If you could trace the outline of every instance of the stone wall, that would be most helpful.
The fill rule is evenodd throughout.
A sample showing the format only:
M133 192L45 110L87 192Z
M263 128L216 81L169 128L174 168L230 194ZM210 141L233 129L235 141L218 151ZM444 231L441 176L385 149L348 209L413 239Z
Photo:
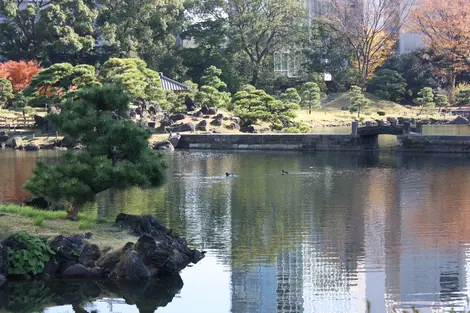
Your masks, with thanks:
M362 137L343 134L337 134L333 135L329 134L237 134L182 134L180 140L176 148L183 149L213 149L268 150L289 150L322 151L360 151L364 149L364 145L371 141L365 141Z
M402 135L397 137L397 151L410 152L425 152L448 153L470 153L470 135Z

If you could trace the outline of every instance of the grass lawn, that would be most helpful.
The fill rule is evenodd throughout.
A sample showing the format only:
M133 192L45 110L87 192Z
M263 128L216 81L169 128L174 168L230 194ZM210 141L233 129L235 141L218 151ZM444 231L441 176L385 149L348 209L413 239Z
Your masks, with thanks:
M314 128L319 128L331 125L345 125L357 119L357 113L351 113L346 110L342 110L342 108L350 106L347 93L338 93L336 94L331 94L328 98L328 102L324 103L322 108L318 110L312 111L312 114L308 114L308 109L302 109L297 112L296 120L304 122ZM361 114L361 120L364 121L380 119L385 119L388 117L398 117L417 118L415 117L428 118L443 119L444 117L436 112L427 116L422 115L418 116L419 110L418 108L410 109L402 105L389 101L383 100L371 94L365 93L365 95L371 102L370 106L367 111ZM383 117L376 113L381 111L386 113Z
M103 219L90 217L84 214L79 214L79 220L75 222L65 219L66 215L66 211L47 211L39 210L29 207L11 204L0 204L0 239L4 239L14 232L24 231L32 235L48 237L56 236L60 234L65 235L82 234L88 231L93 232L93 238L89 241L96 244L101 247L105 247L117 248L122 247L123 242L135 241L137 237L131 236L128 232L113 227L111 221L107 221Z

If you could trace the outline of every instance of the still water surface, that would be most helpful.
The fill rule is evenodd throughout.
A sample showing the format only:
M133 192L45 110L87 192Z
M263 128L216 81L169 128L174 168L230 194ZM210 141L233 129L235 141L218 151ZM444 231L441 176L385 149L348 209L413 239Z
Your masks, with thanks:
M207 313L306 312L366 312L366 298L371 302L371 312L389 312L416 307L422 312L442 312L446 309L464 310L470 285L470 156L444 155L312 153L178 151L167 155L169 166L167 185L157 190L145 191L135 189L121 192L111 191L101 194L96 204L88 208L90 214L113 217L120 212L152 214L169 227L190 239L193 245L208 251L208 256L198 264L181 272L182 282L152 282L135 286L118 286L101 283L47 284L43 282L10 284L0 295L0 311L30 312L46 307L45 312L160 312L173 313L190 312ZM0 150L0 202L22 199L25 195L21 189L38 156L52 161L59 156L56 152L31 153L20 151ZM236 177L226 179L225 172L234 172ZM281 169L289 171L289 175L280 175Z

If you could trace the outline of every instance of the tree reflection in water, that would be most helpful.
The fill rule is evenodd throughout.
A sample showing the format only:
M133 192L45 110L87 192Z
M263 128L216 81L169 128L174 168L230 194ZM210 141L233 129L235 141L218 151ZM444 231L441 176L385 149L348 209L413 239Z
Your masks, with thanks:
M95 300L105 298L124 299L125 303L131 305L135 305L139 312L146 313L154 312L160 307L164 307L171 302L176 294L179 293L183 286L183 282L180 276L172 276L161 280L139 281L131 282L129 281L107 280L98 281L94 280L62 280L46 281L42 280L26 281L10 281L0 289L0 311L4 310L8 312L27 313L37 312L52 306L71 305L75 313L91 313L97 311L87 311L84 307L85 304Z

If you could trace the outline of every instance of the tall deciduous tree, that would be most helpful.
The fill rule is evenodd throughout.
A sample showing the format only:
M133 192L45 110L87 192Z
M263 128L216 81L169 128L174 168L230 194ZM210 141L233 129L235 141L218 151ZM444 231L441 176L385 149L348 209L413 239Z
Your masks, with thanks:
M305 12L301 1L283 0L228 0L225 4L225 12L228 16L229 28L227 35L231 43L240 48L248 58L251 66L251 84L256 85L258 81L260 72L270 56L276 51L294 40L298 35L300 26L306 19Z
M302 100L301 102L301 106L310 108L309 109L309 114L311 114L312 109L317 109L321 107L321 102L320 89L318 85L316 83L312 82L306 82L302 87L302 92L301 96Z
M68 217L75 220L80 208L83 204L94 199L95 195L110 188L125 188L131 186L150 187L162 183L164 176L164 165L160 155L153 153L148 146L148 140L151 134L148 130L128 120L114 120L109 112L116 112L123 115L127 111L131 96L123 90L121 86L106 84L102 86L93 86L84 88L75 93L74 98L62 104L60 114L52 114L51 118L58 129L73 140L82 143L85 149L77 153L66 154L58 165L47 165L43 163L38 164L25 188L34 194L44 196L56 200L68 200L71 204Z
M97 13L91 6L89 1L82 0L0 0L0 13L5 17L0 24L0 40L3 56L13 60L28 59L34 59L49 63L51 53L68 55L82 51L89 51L95 46L94 31L94 23Z
M181 31L179 22L184 16L183 0L97 0L100 9L97 23L99 27L99 39L105 49L107 49L112 56L121 57L142 58L150 67L155 68L164 57L168 56L168 50L175 45L175 34Z
M410 21L410 29L423 35L423 40L433 52L433 58L439 70L438 74L447 80L450 92L452 96L456 83L457 74L466 71L470 68L470 64L469 60L470 56L470 13L470 3L465 0L448 1L432 0L420 0L418 6L412 10L412 15Z
M400 1L392 0L364 0L360 1L340 0L332 0L329 12L335 22L336 26L350 46L353 52L353 64L357 69L361 76L361 83L365 84L377 68L393 53L393 49L398 37L400 29L406 21L411 7L415 0L404 0Z

